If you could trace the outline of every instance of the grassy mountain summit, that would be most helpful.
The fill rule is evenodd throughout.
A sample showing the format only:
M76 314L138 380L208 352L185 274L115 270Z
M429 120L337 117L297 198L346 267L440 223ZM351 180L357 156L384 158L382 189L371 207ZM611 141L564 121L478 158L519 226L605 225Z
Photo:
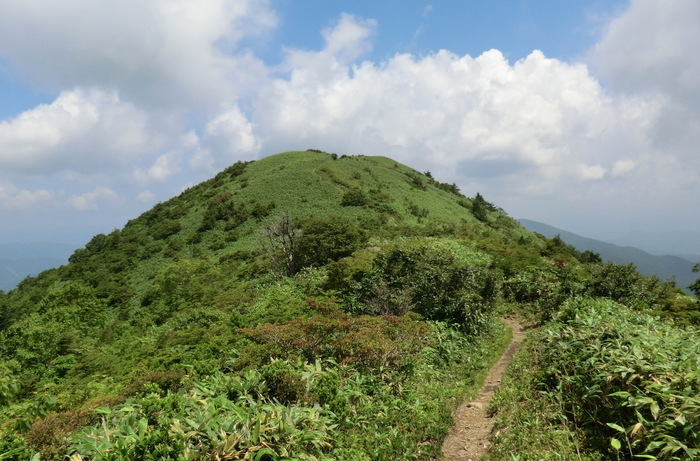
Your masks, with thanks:
M562 302L582 295L603 297L690 323L697 321L694 300L655 278L643 277L629 267L606 264L557 240L532 234L479 194L469 199L456 188L384 157L346 156L310 151L278 154L254 162L234 164L212 178L155 207L107 235L99 234L70 257L69 264L23 280L16 289L0 294L0 452L5 459L66 459L331 459L435 459L450 423L453 405L472 393L507 340L507 330L495 319L497 314L521 309L540 322L555 317Z

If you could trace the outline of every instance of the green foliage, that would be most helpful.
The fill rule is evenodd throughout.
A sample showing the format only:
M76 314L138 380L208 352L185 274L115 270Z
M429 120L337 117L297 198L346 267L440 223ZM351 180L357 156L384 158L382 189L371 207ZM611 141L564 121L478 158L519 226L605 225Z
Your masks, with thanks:
M0 296L0 459L59 459L245 459L437 459L456 402L473 395L490 364L501 352L507 335L491 316L502 296L541 320L557 316L562 301L584 292L604 296L690 322L699 315L691 297L680 298L664 284L637 277L633 269L601 266L592 255L577 255L565 247L535 237L479 195L467 200L455 185L444 184L386 158L291 152L229 167L210 180L190 188L108 234L100 234L71 256L70 264L24 280L17 289Z
M66 459L68 452L68 442L67 437L77 430L83 427L97 422L98 418L93 410L85 408L80 408L51 414L37 422L33 424L25 439L28 446L33 452L39 452L43 460L61 460Z
M569 259L574 256L578 253L573 246L566 243L561 239L560 235L556 235L556 236L552 238L547 240L546 246L542 253L543 255L553 259Z
M471 211L474 217L480 221L485 222L489 222L489 212L498 212L503 211L491 203L485 200L481 194L477 192L475 196L471 201Z
M477 387L494 359L500 355L507 340L502 329L487 329L481 338L469 340L462 334L444 324L436 324L422 340L421 352L412 354L416 367L408 374L394 367L380 368L371 373L362 373L350 365L324 360L307 363L300 361L276 360L258 370L251 370L235 375L218 372L198 380L182 380L183 387L167 391L157 386L145 387L143 392L114 407L98 407L91 416L100 420L67 436L61 449L74 459L115 460L151 459L357 459L424 459L436 457L440 453L441 441L449 428L454 401L476 393ZM49 417L41 426L63 428L68 426ZM43 458L50 455L52 444L41 445ZM399 323L391 328L400 329L405 325Z
M377 369L388 367L400 369L411 366L411 357L422 348L424 340L431 330L429 326L412 316L387 316L379 317L365 316L353 317L343 313L293 320L285 324L266 324L253 329L242 329L241 333L250 338L261 343L274 346L270 351L284 351L288 354L298 354L307 360L332 359L337 362L356 365L364 369Z
M301 376L288 361L274 360L272 362L262 367L260 370L261 375L267 387L267 395L286 405L295 403L304 396L305 391L305 387L301 380Z
M543 374L541 378L545 391L558 394L567 418L586 433L589 442L603 451L611 449L622 459L636 459L642 455L649 459L696 459L700 452L700 445L697 433L700 422L700 370L696 359L700 351L695 340L698 332L692 329L682 330L650 316L634 312L612 301L579 299L568 302L558 320L549 326L542 340L549 345L542 353Z
M256 391L260 386L261 376L254 371L240 377L233 377L217 374L195 384L192 388L174 393L152 393L128 401L115 409L97 408L102 417L101 423L78 432L70 437L70 448L74 459L111 460L158 459L189 459L205 457L212 459L327 459L329 433L333 428L330 416L317 407L286 406L266 399Z
M346 207L354 206L357 207L367 206L370 202L362 190L358 189L351 189L344 194L341 200L340 205Z
M608 263L606 264L599 264L593 267L591 276L587 284L587 293L591 296L608 298L621 303L641 309L654 307L660 300L672 297L673 284L663 283L656 277L647 277L638 273L634 264L622 265Z
M20 392L21 387L17 379L9 369L3 366L0 369L0 408L4 407L11 403Z
M154 316L154 320L159 323L165 321L172 313L185 307L200 306L211 299L219 290L216 282L222 278L219 267L214 266L208 260L186 260L177 261L163 267L155 277L154 283L145 294L142 304Z
M576 257L580 262L585 263L603 263L602 258L599 253L589 250L585 250Z
M343 216L338 216L325 219L312 218L303 222L301 226L302 232L295 250L298 254L297 258L301 261L300 263L303 267L312 266L322 266L332 261L336 261L341 258L349 256L365 244L367 240L367 236L356 223Z
M493 443L489 451L489 459L496 461L515 461L566 460L599 461L606 458L585 443L585 434L565 412L563 406L567 397L556 391L544 391L542 386L543 370L548 367L546 351L551 345L545 341L543 332L531 330L519 351L511 362L500 386L491 401L488 413L495 415Z
M700 298L700 278L698 278L688 287L691 291L692 290L696 297ZM697 272L696 273L700 272L700 262L693 267L693 272Z
M416 239L403 242L387 247L375 256L370 267L351 276L355 281L348 290L352 311L380 315L390 314L400 315L410 311L418 313L427 319L443 321L458 325L465 331L476 332L484 323L499 292L498 277L488 268L489 260L484 255L472 252L452 241L435 239Z
M422 191L426 191L428 186L423 182L423 178L418 173L414 172L408 172L406 174L409 183L412 187Z
M273 322L283 323L301 317L307 317L316 313L313 304L300 285L294 280L285 279L279 282L266 286L259 290L258 294L253 302L241 305L237 310L235 324L242 326L256 326L264 323Z
M301 230L289 212L284 212L268 223L261 237L263 248L270 260L270 266L276 274L289 276L294 275L300 268L300 256L298 247Z

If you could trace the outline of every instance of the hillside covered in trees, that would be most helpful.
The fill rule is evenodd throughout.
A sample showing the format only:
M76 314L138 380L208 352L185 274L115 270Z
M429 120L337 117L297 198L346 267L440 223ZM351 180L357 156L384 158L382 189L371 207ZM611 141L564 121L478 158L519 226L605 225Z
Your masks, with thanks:
M212 178L155 207L110 233L97 235L83 248L72 253L69 264L23 280L16 289L0 294L0 460L139 460L250 459L357 460L438 459L456 405L476 392L488 368L508 343L509 332L498 317L516 314L536 327L493 405L500 427L490 459L541 459L543 453L558 453L561 459L639 459L694 459L699 446L700 372L694 336L700 323L699 303L667 281L640 275L634 267L602 263L597 255L530 232L478 193L468 198L456 187L383 157L347 156L310 151L278 154L254 162L236 163Z

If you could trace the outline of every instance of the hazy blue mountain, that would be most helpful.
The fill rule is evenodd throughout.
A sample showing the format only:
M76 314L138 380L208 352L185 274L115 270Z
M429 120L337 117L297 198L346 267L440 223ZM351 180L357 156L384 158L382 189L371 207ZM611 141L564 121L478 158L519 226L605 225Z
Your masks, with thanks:
M573 246L580 251L590 250L599 253L604 261L620 264L634 263L641 274L648 275L656 275L665 280L675 277L677 286L686 290L689 285L697 278L698 274L692 272L693 261L673 255L654 255L635 247L627 246L621 246L585 237L535 221L520 218L519 222L527 229L549 238L559 235L567 243Z
M76 246L72 245L46 242L38 242L34 243L22 243L0 244L0 290L8 291L14 288L21 280L30 275L36 275L45 270L66 264L70 255L75 251Z
M649 232L640 230L628 234L617 241L612 241L611 243L634 246L650 253L658 255L674 255L691 261L700 262L700 231L689 231Z

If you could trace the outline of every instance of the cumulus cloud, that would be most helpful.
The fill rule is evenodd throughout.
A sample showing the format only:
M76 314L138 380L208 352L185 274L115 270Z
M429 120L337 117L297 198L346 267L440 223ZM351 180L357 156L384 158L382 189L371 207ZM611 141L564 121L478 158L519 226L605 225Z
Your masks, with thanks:
M582 211L571 203L615 203L629 207L653 183L655 197L645 197L645 206L660 208L700 183L700 158L694 154L700 141L700 59L693 49L700 33L693 20L700 16L700 3L689 0L632 0L628 9L610 23L584 64L553 59L536 50L518 62L509 62L499 50L489 50L478 56L458 55L445 49L424 55L398 54L380 63L366 60L378 22L345 14L321 32L326 44L319 50L286 48L280 65L268 66L242 44L273 29L277 21L268 1L246 0L127 0L110 6L79 0L65 4L46 1L37 9L34 3L12 0L0 3L0 58L59 95L55 100L0 123L0 174L78 177L95 190L81 194L65 193L74 209L87 211L120 204L120 194L146 203L158 198L153 191L178 190L175 180L194 183L236 161L292 149L319 148L331 152L390 156L462 187L464 193L482 192L502 206L532 207L535 200L550 211L555 197L570 214ZM38 203L60 193L18 185L0 191L0 202ZM97 183L100 172L111 181ZM136 184L141 192L123 190Z
M66 170L84 173L103 171L107 166L130 161L139 156L157 149L163 142L159 133L153 131L148 115L131 104L122 102L115 91L77 89L63 92L50 104L44 104L23 113L11 120L0 122L0 167L5 172L15 172L25 174L45 174L56 171Z
M599 165L579 165L579 171L580 177L585 181L591 181L600 180L604 178L606 174L606 169Z
M616 160L605 146L613 145L628 151L639 151L645 140L637 131L653 113L648 102L632 97L614 99L606 92L584 64L571 64L548 58L538 51L511 65L498 50L488 51L477 57L459 56L444 50L421 58L402 53L381 64L369 62L338 67L330 78L327 73L313 74L313 68L291 74L288 79L278 79L256 106L255 120L267 146L274 146L273 150L283 150L281 142L333 151L388 155L421 168L437 169L464 183L473 178L507 178L512 187L528 193L549 193L560 185L603 179ZM355 34L356 40L366 40L367 34ZM631 136L620 139L620 132L632 132Z
M98 187L92 191L79 195L70 197L69 202L72 207L78 211L99 211L104 205L113 206L120 204L122 201L118 194L110 188L104 187Z
M254 70L262 67L247 53L234 54L240 39L270 30L277 22L267 0L148 0L125 0L117 2L95 2L88 0L65 2L44 1L28 2L11 0L0 2L0 53L19 71L35 82L55 91L75 86L88 87L96 86L117 88L131 99L159 105L217 103L224 96L231 96L240 89L242 81L232 82L228 75L245 64L248 78L255 79Z
M682 163L700 170L700 158L695 153L695 148L700 142L700 131L696 129L700 122L700 59L696 49L700 39L700 30L697 26L697 20L700 16L700 2L689 0L632 0L627 10L607 26L601 39L593 49L589 58L596 70L614 90L628 94L641 95L655 102L659 109L653 122L648 127L650 138L659 155L674 156Z
M620 160L615 162L611 171L611 175L614 177L620 177L628 175L635 168L636 164L633 160Z
M137 200L143 203L149 203L153 202L155 198L155 194L148 190L147 190L140 192L137 196Z
M697 58L697 45L700 41L700 30L697 26L697 21L700 16L700 3L693 0L631 0L628 10L608 24L601 39L592 50L591 59L600 73L619 90L638 92L656 91L682 102L694 102L700 98L700 62Z
M159 156L147 170L136 169L133 174L134 178L139 182L144 183L153 183L151 182L163 183L171 177L180 172L180 155L176 152L169 152Z
M194 170L206 172L210 174L229 165L237 160L255 158L261 149L261 141L256 132L254 124L245 116L237 105L220 114L207 123L204 129L204 136L200 145L196 150L190 161L191 166Z
M352 63L371 49L371 38L377 26L377 22L370 19L363 19L347 14L343 14L335 25L326 29L322 32L325 42L324 48L319 51L302 50L290 48L286 50L286 57L283 63L278 67L279 71L290 72L293 80L305 82L311 86L315 82L326 82L347 71L346 66Z
M21 189L10 183L0 183L0 208L8 210L27 210L33 208L36 204L46 203L54 199L54 194L50 191L43 189L33 190Z

